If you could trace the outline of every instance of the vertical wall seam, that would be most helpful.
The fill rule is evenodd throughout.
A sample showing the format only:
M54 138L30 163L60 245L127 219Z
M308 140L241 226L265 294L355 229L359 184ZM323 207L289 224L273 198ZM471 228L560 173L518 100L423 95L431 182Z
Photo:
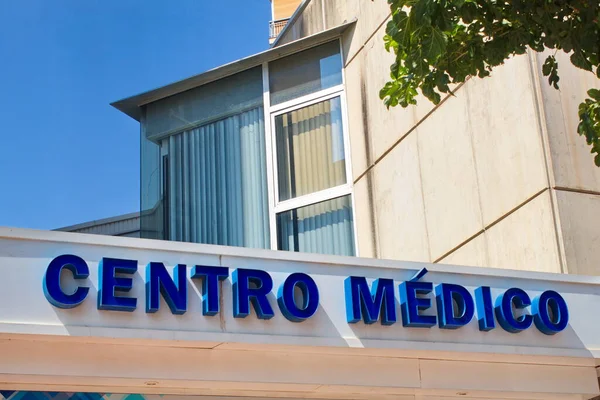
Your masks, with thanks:
M424 190L423 177L421 165L420 150L418 132L417 130L416 134L416 138L415 143L416 141L417 159L417 166L419 175L420 185L420 189L423 211L425 231L427 243L427 248L428 258L431 262L432 258L430 239L428 223L426 206L425 205Z
M361 178L366 179L367 194L369 211L369 215L371 231L371 245L374 258L379 258L380 255L379 242L376 206L374 195L373 181L372 177L367 174L361 174L360 177L354 180L353 184L356 185ZM367 166L372 163L371 148L371 140L368 121L369 113L369 108L368 106L365 80L364 63L360 64L360 87L361 113L363 129L364 147Z
M373 180L371 176L365 176L367 187L368 195L370 206L370 215L372 231L372 243L374 255L374 258L379 258L381 254L380 250L380 246L378 225L376 217L377 216L376 207L376 203L374 197L374 185Z
M477 187L477 197L480 210L481 226L481 231L483 234L485 244L484 249L485 265L489 267L490 261L487 235L485 235L486 228L483 209L483 203L481 193L481 189L482 187L480 175L478 169L477 158L475 148L473 127L471 121L471 115L470 111L471 109L470 96L467 88L465 88L464 92L467 106L467 125L469 129L470 142L471 146L473 161L473 166L475 171Z
M534 54L532 50L528 51L529 67L529 75L531 83L533 87L533 99L536 112L536 118L543 154L546 172L548 188L550 192L550 198L558 255L561 273L568 273L568 268L560 218L556 193L552 188L555 184L554 170L553 169L545 109L540 81L538 78L538 66L535 52Z
M327 28L326 20L325 5L325 0L321 0L322 17L323 25L323 30L326 30Z

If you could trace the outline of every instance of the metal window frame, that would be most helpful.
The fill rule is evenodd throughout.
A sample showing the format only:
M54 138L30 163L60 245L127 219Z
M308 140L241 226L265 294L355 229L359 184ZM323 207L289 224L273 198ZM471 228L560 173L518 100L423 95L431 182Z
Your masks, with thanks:
M316 99L323 98L329 96L329 98L336 97L335 95L340 93L344 91L344 84L340 84L329 88L325 89L312 93L295 98L275 105L271 105L270 108L271 113L281 114L290 111L290 109L294 109L298 108L297 106L304 104L309 105L314 104Z

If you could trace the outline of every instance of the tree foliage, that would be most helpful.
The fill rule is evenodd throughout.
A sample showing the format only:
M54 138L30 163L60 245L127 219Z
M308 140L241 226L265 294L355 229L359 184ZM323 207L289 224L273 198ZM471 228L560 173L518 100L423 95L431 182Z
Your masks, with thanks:
M392 13L392 19L388 22L384 42L386 49L394 52L396 59L391 68L391 78L381 90L380 95L388 108L399 105L405 107L416 104L418 90L434 104L440 103L442 94L452 93L449 85L465 82L470 76L484 78L490 75L491 70L513 55L523 54L529 49L539 52L549 49L555 50L554 54L548 56L543 65L542 72L554 88L559 89L559 67L555 57L556 51L563 51L569 54L571 63L577 67L595 74L600 78L600 0L388 0ZM592 89L588 91L589 97L579 107L579 118L578 133L585 137L595 156L595 163L600 167L600 91Z

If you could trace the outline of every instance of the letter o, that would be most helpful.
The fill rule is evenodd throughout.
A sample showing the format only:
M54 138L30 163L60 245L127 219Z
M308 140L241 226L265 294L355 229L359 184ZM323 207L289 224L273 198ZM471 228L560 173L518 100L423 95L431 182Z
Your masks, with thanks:
M280 309L287 320L294 322L301 322L313 316L317 310L319 305L319 294L317 286L313 279L305 273L294 273L289 276L279 288L277 301ZM303 303L301 307L297 306L295 300L294 293L296 286L302 291Z
M565 329L568 324L569 318L568 308L565 300L560 294L551 290L549 290L544 292L535 298L532 303L532 313L534 317L534 323L538 330L547 335L553 335Z

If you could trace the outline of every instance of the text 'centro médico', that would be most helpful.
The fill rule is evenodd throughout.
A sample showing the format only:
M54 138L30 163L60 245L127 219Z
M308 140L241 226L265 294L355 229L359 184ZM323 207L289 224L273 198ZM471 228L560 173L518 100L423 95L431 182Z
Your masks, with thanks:
M567 305L563 297L555 291L546 290L533 299L522 289L510 288L497 295L494 301L490 286L476 287L474 295L462 285L447 283L434 284L420 280L428 271L424 268L411 279L398 285L401 320L404 327L429 328L437 325L442 329L456 329L469 324L476 314L480 331L490 331L496 327L496 321L506 331L517 334L533 325L544 334L551 335L564 330L568 324L569 316ZM347 322L371 324L380 321L383 326L397 323L396 286L393 279L378 278L370 285L365 277L351 276L344 280L345 303ZM138 260L102 258L98 265L98 283L97 306L98 310L135 311L138 298L127 296L133 287L133 276L138 270ZM161 295L173 314L184 314L187 310L187 266L180 264L174 266L172 276L162 262L149 262L145 271L145 309L148 314L159 310ZM259 319L271 319L275 313L268 296L273 289L273 278L264 270L237 268L231 272L233 307L233 317L246 318L252 307ZM60 284L62 270L70 271L74 280L85 280L90 276L88 264L79 256L66 254L54 258L47 267L43 282L44 297L55 307L67 309L81 305L89 294L90 287L79 286L71 293L65 293ZM296 272L289 275L276 291L277 306L285 318L293 322L301 322L313 316L319 308L319 289L313 278L306 274ZM221 281L229 278L230 274L228 267L197 265L191 268L190 278L202 283L202 315L213 316L220 312ZM438 315L430 313L434 300Z

